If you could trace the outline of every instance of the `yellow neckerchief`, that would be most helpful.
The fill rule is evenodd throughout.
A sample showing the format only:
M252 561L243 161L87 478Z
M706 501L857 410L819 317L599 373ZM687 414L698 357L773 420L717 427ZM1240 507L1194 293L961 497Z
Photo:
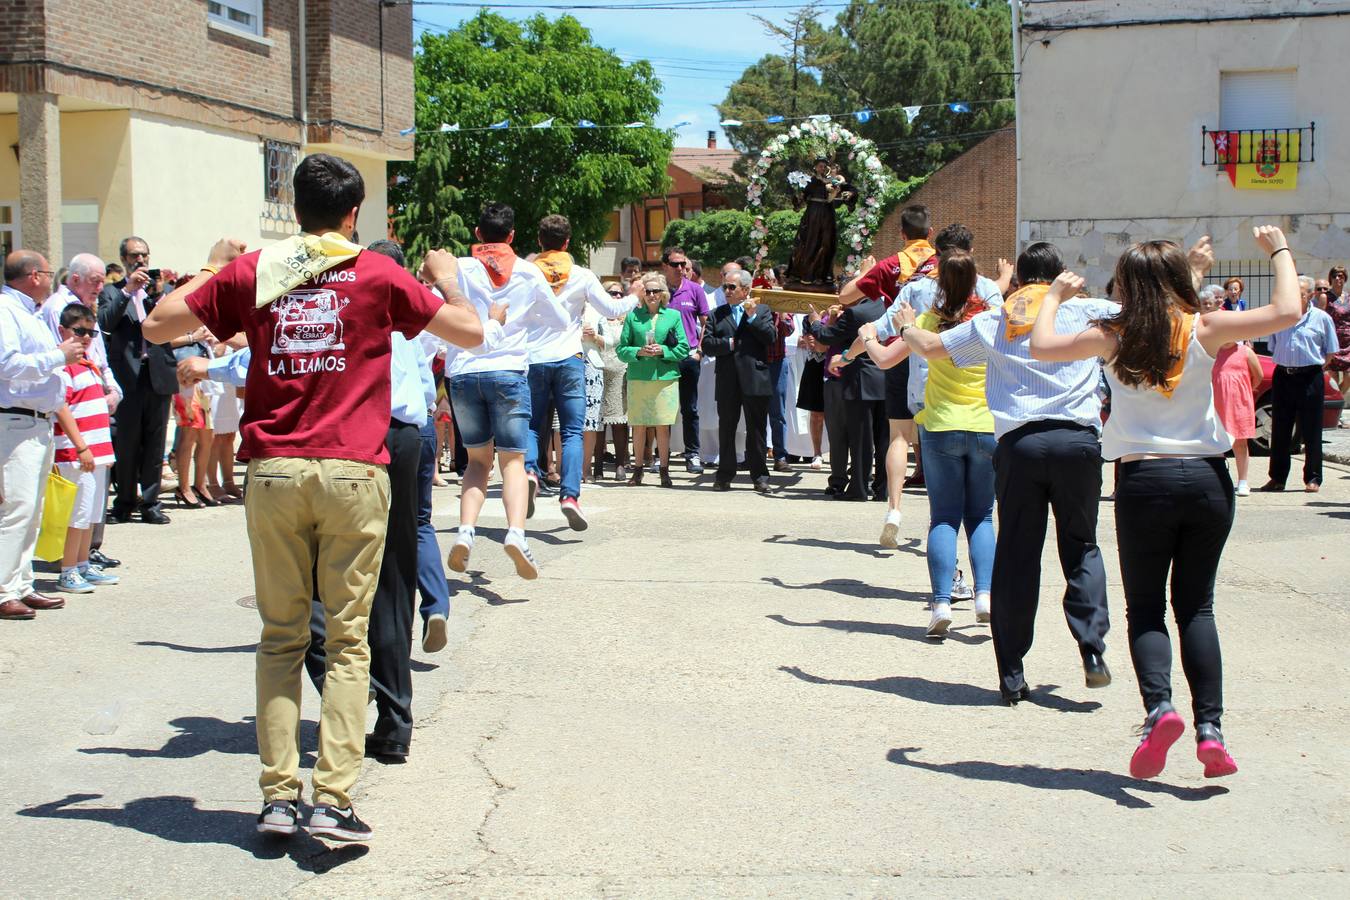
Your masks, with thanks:
M535 257L534 262L541 270L556 295L561 293L569 278L573 265L573 260L570 254L562 250L551 250L542 252Z
M1030 333L1039 313L1042 302L1049 289L1049 285L1042 283L1031 283L1020 288L1005 299L1003 306L1003 315L1005 322L1005 338L1010 341Z
M500 288L510 279L517 256L508 243L484 243L474 245L471 249L472 256L483 264L494 287Z
M898 265L897 284L902 285L910 280L925 262L936 255L936 251L926 239L916 239L906 243L897 255Z
M357 256L363 249L336 232L328 232L321 235L304 233L298 234L264 248L258 258L256 276L255 305L260 308L333 267Z
M1172 328L1170 340L1170 348L1173 361L1164 383L1157 386L1157 390L1169 399L1180 382L1183 372L1189 344L1196 316L1193 312L1172 316Z

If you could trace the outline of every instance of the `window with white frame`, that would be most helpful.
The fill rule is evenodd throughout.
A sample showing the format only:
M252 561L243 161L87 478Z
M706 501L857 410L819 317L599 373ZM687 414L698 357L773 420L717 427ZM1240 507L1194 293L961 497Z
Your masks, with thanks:
M207 0L208 20L238 30L261 36L263 35L263 0Z
M20 247L20 238L18 222L18 203L10 201L0 201L0 253L7 255Z

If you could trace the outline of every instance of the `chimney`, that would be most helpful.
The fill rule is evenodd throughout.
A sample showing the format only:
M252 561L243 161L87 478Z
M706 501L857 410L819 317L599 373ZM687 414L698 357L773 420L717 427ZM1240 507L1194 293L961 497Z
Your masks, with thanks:
M710 129L707 133L707 149L717 149L717 143L716 132Z

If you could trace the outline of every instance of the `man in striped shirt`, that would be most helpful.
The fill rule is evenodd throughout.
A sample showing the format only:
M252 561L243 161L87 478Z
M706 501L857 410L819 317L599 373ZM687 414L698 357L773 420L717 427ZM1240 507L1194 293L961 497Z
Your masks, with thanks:
M54 461L62 477L77 485L77 492L67 532L58 589L66 593L92 593L96 586L117 584L119 579L89 562L93 527L104 519L108 471L114 460L110 429L110 413L103 372L90 359L84 358L67 365L61 372L65 403L56 412ZM86 352L98 333L93 310L79 303L65 305L58 319L59 336L62 340L75 339Z

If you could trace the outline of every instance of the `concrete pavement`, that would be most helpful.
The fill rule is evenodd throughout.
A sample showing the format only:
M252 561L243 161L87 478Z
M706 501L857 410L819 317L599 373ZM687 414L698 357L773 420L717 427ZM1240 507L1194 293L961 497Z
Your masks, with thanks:
M544 574L534 583L520 582L499 547L504 521L485 518L468 577L458 582L447 651L415 661L417 728L407 766L365 765L356 807L378 832L368 848L263 840L252 832L257 807L251 656L257 625L241 508L175 512L171 527L111 526L106 550L124 559L122 585L71 600L67 609L0 627L0 798L4 896L400 896L800 896L1001 895L1154 896L1165 893L1346 895L1349 667L1346 661L1350 470L1330 464L1324 491L1246 498L1222 565L1217 610L1226 663L1226 736L1242 771L1221 783L1203 780L1187 731L1159 780L1136 782L1126 772L1142 711L1128 656L1110 503L1103 503L1100 535L1112 588L1111 688L1088 691L1055 598L1064 586L1049 542L1037 644L1026 664L1035 699L1012 710L999 705L988 630L960 603L950 639L926 641L925 497L906 495L900 551L877 548L882 506L821 501L819 472L775 477L778 495L715 494L677 472L677 489L605 487L585 491L592 529L573 534L544 500L531 537ZM437 524L448 549L458 488L437 491ZM305 764L311 763L317 700L306 686ZM1176 662L1176 704L1189 721L1189 695ZM1254 461L1252 483L1264 482L1264 460Z

